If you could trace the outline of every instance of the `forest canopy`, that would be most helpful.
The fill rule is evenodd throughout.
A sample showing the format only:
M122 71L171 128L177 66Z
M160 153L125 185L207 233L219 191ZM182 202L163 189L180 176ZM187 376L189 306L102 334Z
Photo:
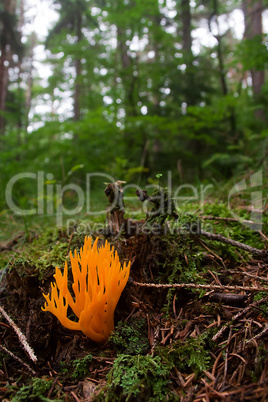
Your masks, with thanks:
M70 177L82 187L86 186L85 174L95 172L109 173L112 177L129 182L149 182L159 173L166 175L169 170L177 183L207 181L222 182L266 166L268 137L267 124L268 97L267 76L267 0L222 1L165 0L105 0L101 1L81 0L45 0L48 5L59 17L50 23L48 34L42 38L33 29L29 29L38 11L29 0L1 1L0 10L0 154L1 185L4 189L12 177L20 172L44 172L49 183L67 183ZM17 184L14 196L20 205L26 203L33 186L29 181ZM39 74L45 69L49 78L45 79ZM6 204L2 198L1 208Z

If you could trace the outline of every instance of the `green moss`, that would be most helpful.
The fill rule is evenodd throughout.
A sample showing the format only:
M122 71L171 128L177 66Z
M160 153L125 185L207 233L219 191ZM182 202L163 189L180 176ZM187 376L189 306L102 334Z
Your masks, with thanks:
M148 352L150 346L149 341L147 335L147 325L145 319L133 319L128 323L120 321L117 326L115 330L108 339L113 345L118 352L131 355L135 354L139 354Z
M200 234L201 227L201 223L200 219L196 214L192 213L181 213L176 221L173 222L172 227L172 228L175 233L187 235L191 234L196 235Z
M163 251L165 259L163 263L163 268L160 267L161 273L161 282L166 283L204 283L204 280L201 274L204 270L201 263L203 254L197 252L196 247L191 239L189 238L184 242L175 235L167 235L162 238L163 244ZM164 314L168 315L172 306L173 297L176 291L175 289L169 289L167 293L166 300L163 310ZM192 290L193 293L203 293L203 290Z
M74 370L72 374L72 378L75 380L79 380L88 375L89 373L89 366L92 360L92 355L88 354L90 355L88 355L81 359L77 359L72 362L72 364L74 368Z
M254 301L258 301L263 299L263 298L267 297L267 293L265 292L257 292L254 296Z
M51 246L47 248L43 243L42 249L39 243L30 247L24 251L24 256L18 258L14 261L10 267L10 270L15 270L20 277L36 277L41 280L49 273L49 269L54 270L55 267L64 267L65 262L68 257L68 244L65 239L64 241L58 241Z
M48 392L52 386L53 380L44 378L35 378L30 381L28 385L24 385L18 390L17 391L15 386L9 389L14 392L16 392L15 396L12 397L11 402L36 401L42 401L47 402L51 401L55 401L57 400L45 398L45 396Z
M191 337L184 341L179 341L173 342L170 348L157 348L157 352L161 355L165 355L169 362L178 368L180 371L189 373L194 372L198 375L202 375L203 371L208 369L210 365L210 356L208 348L205 340L203 336L200 336L195 338Z
M259 305L258 306L258 310L262 313L267 320L268 312L268 301L264 302ZM254 295L254 301L258 301L263 299L267 297L267 293L265 292L259 292Z
M171 368L172 368L171 364L162 361L159 356L153 357L149 355L145 356L137 355L138 356L124 355L119 355L114 364L107 377L107 383L105 401L116 401L120 400L131 401L137 400L136 397L143 401L165 401L168 394L170 401L175 400L175 395L171 393L169 386L170 382L169 377Z

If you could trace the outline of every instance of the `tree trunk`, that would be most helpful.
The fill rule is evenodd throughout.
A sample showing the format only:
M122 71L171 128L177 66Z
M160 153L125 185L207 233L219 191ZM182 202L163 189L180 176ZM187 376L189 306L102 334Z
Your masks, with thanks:
M219 73L220 85L223 95L226 96L228 95L228 87L226 78L226 74L224 62L224 55L223 48L222 43L223 45L222 39L225 34L221 35L220 32L220 25L218 20L219 10L218 12L219 4L219 0L213 0L213 10L208 22L210 31L212 34L211 22L214 17L217 28L217 34L213 34L218 43L217 48L217 53ZM234 109L231 105L228 109L229 109L230 117L229 115L230 129L230 134L232 138L236 138L236 119Z
M0 43L0 49L1 53L0 58L0 133L3 133L5 122L4 116L2 114L5 110L9 79L9 66L12 56L9 43L9 32L10 28L7 21L5 20L4 16L1 22L2 28ZM16 9L16 0L4 0L4 13L9 14L14 14Z
M1 113L5 111L5 106L7 93L8 81L8 68L5 64L7 61L7 56L6 47L2 39L1 43L1 47L0 66L0 113L1 111L0 118L0 131L2 134L4 127L4 117Z
M195 78L193 63L194 58L192 50L191 22L192 18L191 15L190 0L180 0L179 7L179 14L181 15L182 33L182 42L183 58L185 65L186 63L185 78L186 87L185 94L185 100L188 106L195 105L196 101L194 92L190 91L189 89L194 86Z
M34 54L34 50L36 43L36 34L34 31L31 35L30 49L29 58L29 63L30 65L29 70L29 74L27 82L26 96L25 103L26 112L25 121L25 129L27 130L29 123L29 114L31 106L32 98L33 77L33 68Z
M182 30L182 41L183 51L187 53L188 55L192 57L192 47L191 26L191 12L190 7L189 0L181 0L181 10Z
M128 47L126 43L127 39L124 30L117 26L117 49L119 53L119 56L121 60L121 69L120 74L122 82L124 86L126 103L125 108L127 116L135 116L137 115L135 99L134 92L136 82L136 78L133 74L133 67L132 69L133 61L128 53Z
M82 68L81 63L81 58L77 57L75 61L75 73L76 77L75 78L74 99L74 118L75 122L80 120L81 112L81 104L80 100L81 96L81 81L80 83L81 77ZM77 13L77 18L76 22L77 24L76 29L77 43L79 46L82 39L82 17L81 12L78 8Z
M244 38L250 40L257 36L261 38L263 33L262 20L263 5L262 0L243 0L243 10L244 14L245 24ZM264 85L265 79L265 75L263 70L255 70L251 70L252 83L252 87L255 98L259 98L258 97L261 91L262 86Z
M218 42L217 49L217 53L219 69L219 74L221 87L223 95L225 96L228 94L228 90L224 65L224 58L222 48L222 35L220 35L218 17L218 0L213 0L213 10L208 23L210 32L211 32L217 41ZM216 24L218 33L216 35L212 33L211 23L213 18L215 19Z

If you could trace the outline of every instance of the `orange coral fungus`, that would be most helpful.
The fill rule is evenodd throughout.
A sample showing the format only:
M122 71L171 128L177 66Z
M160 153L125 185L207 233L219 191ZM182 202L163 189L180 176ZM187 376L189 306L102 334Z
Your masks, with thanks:
M98 238L92 243L92 237L85 237L84 245L78 254L75 249L74 256L70 253L73 281L72 287L74 298L71 294L68 288L68 282L67 263L65 263L63 274L57 266L55 274L55 282L51 284L51 295L47 295L43 294L46 300L45 304L42 310L51 312L60 320L61 324L67 328L75 330L80 330L88 337L97 342L103 342L107 340L110 334L114 329L114 311L123 290L128 280L130 268L130 262L125 263L121 266L118 255L114 248L106 241L104 246L97 247ZM69 306L78 318L78 322L73 321L66 317Z

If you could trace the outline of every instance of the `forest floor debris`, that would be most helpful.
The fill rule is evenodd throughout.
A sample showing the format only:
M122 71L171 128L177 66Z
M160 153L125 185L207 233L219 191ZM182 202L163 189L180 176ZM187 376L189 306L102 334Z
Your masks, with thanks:
M63 267L69 250L79 249L85 237L77 232L69 234L63 230L54 229L21 242L12 241L9 247L1 247L1 252L9 256L9 263L2 277L0 300L1 306L27 339L27 343L35 352L38 361L33 362L25 351L11 324L2 316L0 324L1 347L0 376L0 398L5 401L44 400L70 401L125 400L178 400L182 401L255 400L264 401L268 399L268 296L267 221L261 234L253 231L239 222L227 219L225 206L212 203L205 207L204 216L214 217L216 232L252 247L247 249L237 248L235 243L227 244L213 237L204 239L188 230L179 233L171 232L156 234L149 231L128 235L113 236L112 231L117 230L122 222L126 222L124 214L113 211L107 225L107 232L98 234L100 239L108 237L115 246L122 260L132 261L130 279L117 306L115 318L116 327L106 344L98 345L79 332L67 330L51 315L40 311L44 301L41 292L47 292L56 266ZM159 217L162 225L173 220L183 225L202 219L201 215L185 213L180 216ZM138 222L139 229L149 222L146 218ZM251 254L253 249L259 249L260 253Z

